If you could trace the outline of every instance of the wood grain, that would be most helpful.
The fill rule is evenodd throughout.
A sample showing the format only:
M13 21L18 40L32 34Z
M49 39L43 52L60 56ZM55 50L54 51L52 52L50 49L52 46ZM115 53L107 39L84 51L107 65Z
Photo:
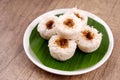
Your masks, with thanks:
M120 0L72 0L24 0L0 0L0 80L120 80L120 75L119 77L120 71L120 49L119 45L120 39L120 25L119 27L120 19L120 9L119 11L120 5ZM113 33L114 37L114 43L115 41L114 48L112 54L108 60L102 66L95 70L91 72L85 74L73 76L62 76L49 73L41 69L36 66L29 60L24 51L23 46L23 36L25 31L27 27L31 22L34 19L40 15L46 12L54 9L65 8L71 8L75 6L76 4L79 9L81 9L86 10L90 12L95 14L103 19L110 27Z

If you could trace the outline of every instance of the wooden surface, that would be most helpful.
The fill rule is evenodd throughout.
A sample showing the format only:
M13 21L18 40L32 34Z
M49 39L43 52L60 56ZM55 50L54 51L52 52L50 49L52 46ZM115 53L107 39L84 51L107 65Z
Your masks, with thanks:
M120 48L119 44L120 40L120 0L0 0L0 80L120 80ZM73 76L62 76L49 73L39 68L32 63L27 57L23 48L23 36L25 31L27 27L31 22L34 19L40 15L46 12L54 9L65 8L71 8L75 6L76 5L77 5L79 9L87 10L88 11L95 14L103 19L110 27L113 33L114 37L114 43L115 41L114 48L112 54L108 60L102 66L95 70L91 72L85 74Z

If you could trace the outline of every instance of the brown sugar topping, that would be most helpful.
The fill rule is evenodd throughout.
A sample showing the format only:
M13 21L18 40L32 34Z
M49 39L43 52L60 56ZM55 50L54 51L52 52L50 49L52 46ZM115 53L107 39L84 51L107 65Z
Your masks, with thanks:
M67 48L68 46L68 40L67 39L59 38L54 42L60 47L63 48Z
M74 15L82 20L85 19L78 14L78 13L74 13Z
M54 22L55 21L51 20L47 22L46 25L47 29L52 29Z
M73 28L75 23L74 23L73 19L67 18L69 19L67 19L62 23L65 25L69 27L69 28Z
M93 33L88 30L84 30L86 31L82 31L82 33L86 39L91 40L94 38L94 33Z

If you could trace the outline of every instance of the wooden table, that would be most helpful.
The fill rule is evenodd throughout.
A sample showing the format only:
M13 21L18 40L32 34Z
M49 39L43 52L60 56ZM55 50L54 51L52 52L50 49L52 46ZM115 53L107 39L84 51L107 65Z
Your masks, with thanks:
M0 80L120 80L120 32L120 0L0 0ZM108 60L102 66L95 70L91 72L85 74L73 76L62 76L49 73L39 68L32 63L27 57L23 48L23 36L25 31L27 27L31 22L34 19L40 15L46 12L54 9L65 8L71 8L75 6L76 4L79 9L81 9L86 10L102 18L110 27L113 33L114 37L114 43L115 41L114 48L112 54Z

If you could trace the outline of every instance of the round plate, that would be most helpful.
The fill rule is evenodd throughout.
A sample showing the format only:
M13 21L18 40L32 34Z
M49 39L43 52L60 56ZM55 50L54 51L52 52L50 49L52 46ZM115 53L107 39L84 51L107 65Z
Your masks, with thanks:
M111 54L113 47L114 42L112 33L108 25L101 19L95 15L89 12L81 10L81 11L89 17L97 21L102 24L105 28L108 34L109 40L109 46L107 51L103 58L96 64L90 67L83 69L72 71L66 71L54 69L46 66L42 64L35 54L33 53L30 47L29 41L30 35L32 31L35 27L40 21L42 18L42 16L57 14L60 14L65 12L70 9L57 9L59 10L54 10L46 13L38 17L34 20L33 21L27 28L24 35L23 42L24 49L26 53L26 54L31 61L36 65L42 69L49 72L61 75L76 75L86 73L91 71L97 68L103 64L109 57Z

